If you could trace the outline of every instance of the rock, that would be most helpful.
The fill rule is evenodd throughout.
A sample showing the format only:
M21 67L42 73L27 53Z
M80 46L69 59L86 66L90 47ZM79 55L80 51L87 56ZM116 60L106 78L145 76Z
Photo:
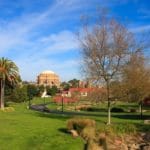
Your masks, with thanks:
M145 135L143 137L144 141L146 141L150 142L150 132L149 132L145 133Z
M140 148L138 144L130 144L128 147L129 150L139 150Z
M150 150L150 144L146 143L141 143L140 145L140 149L143 150Z
M104 149L92 140L90 140L88 141L87 142L85 146L85 150L102 150Z
M75 130L70 130L70 134L71 133L73 137L78 137L79 136L77 131Z
M121 146L121 150L128 150L128 146L127 145L123 143Z
M148 146L144 146L142 150L150 150L150 145Z
M115 145L121 145L122 144L122 140L120 139L116 139L115 141Z
M99 138L104 138L102 139L106 138L106 134L104 133L100 133L99 136Z

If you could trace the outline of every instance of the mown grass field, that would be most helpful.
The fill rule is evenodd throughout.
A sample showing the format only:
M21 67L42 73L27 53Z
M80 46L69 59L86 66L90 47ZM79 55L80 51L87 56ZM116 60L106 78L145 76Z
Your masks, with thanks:
M27 109L27 103L23 103L21 104L11 104L12 107L14 107L15 111L6 112L0 111L0 150L52 150L50 149L57 150L82 150L84 146L84 141L80 138L74 138L70 135L64 132L66 128L66 123L69 118L73 117L72 115L50 114L35 111ZM135 126L137 131L145 131L150 130L148 125L144 125L142 120L139 119L138 113L112 113L112 126L115 127L115 131L119 133L123 133L127 131L128 133L128 127L126 127L127 124L131 124ZM99 129L105 128L105 124L107 120L107 112L103 111L99 111L89 112L83 111L82 114L77 117L90 118L96 120L97 125ZM35 99L32 103L36 104L37 103L42 103L41 99ZM53 104L53 106L48 106L53 108L60 107L60 106ZM150 114L149 112L144 114L147 118ZM128 108L129 106L125 105L120 107ZM46 102L50 101L46 98ZM117 105L122 105L121 103Z
M79 138L75 139L60 130L66 127L66 123L67 117L63 116L54 115L54 114L49 115L45 115L41 113L32 111L27 109L25 104L19 104L15 106L14 105L15 111L13 112L0 112L0 150L51 150L49 149L58 150L67 150L68 148L72 150L77 150L82 149L83 143L82 139Z

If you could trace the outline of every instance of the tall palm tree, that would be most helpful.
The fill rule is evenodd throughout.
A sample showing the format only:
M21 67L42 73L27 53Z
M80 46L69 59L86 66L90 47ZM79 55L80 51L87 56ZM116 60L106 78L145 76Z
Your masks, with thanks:
M0 108L3 109L4 109L4 97L5 81L6 81L13 85L17 83L19 79L19 70L15 63L12 61L6 58L2 57L1 59L0 57Z

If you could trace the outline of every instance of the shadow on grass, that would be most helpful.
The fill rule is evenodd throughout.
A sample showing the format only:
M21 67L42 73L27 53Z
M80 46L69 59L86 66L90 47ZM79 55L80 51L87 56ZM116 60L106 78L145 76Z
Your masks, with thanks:
M52 110L48 108L44 105L42 104L38 104L40 105L34 105L30 106L30 109L40 112L46 113L49 114L63 115L72 116L87 116L102 117L106 117L106 114L102 113L104 114L97 113L95 113L93 112L94 113L87 111L78 112L76 111L63 111L63 112L59 110Z
M59 131L66 134L70 134L66 128L59 128L58 131Z
M86 110L88 112L107 112L107 109L105 108L97 108L91 107Z
M126 105L118 104L117 107L125 108L129 109L128 108L130 109L131 108L138 108L138 105L134 105L130 104Z
M150 125L148 124L135 124L136 127L139 132L150 132Z
M71 117L66 115L60 114L53 114L42 112L38 112L35 114L39 117L49 118L53 119L66 120L70 118Z
M112 114L113 117L121 119L131 119L129 120L133 119L131 120L135 119L133 120L140 120L138 119L145 120L146 119L150 119L150 115L143 115L142 119L141 119L140 115L141 114L133 114L129 113L131 114Z
M92 114L85 112L64 112L56 110L54 111L52 110L48 112L46 111L42 111L34 110L38 113L34 113L35 116L36 114L36 116L45 118L58 119L64 121L65 121L73 117L84 117L82 118L87 117L94 117L94 120L99 122L100 123L104 123L104 124L107 122L103 121L102 117L103 118L104 118L108 115L106 114L94 114L90 113Z

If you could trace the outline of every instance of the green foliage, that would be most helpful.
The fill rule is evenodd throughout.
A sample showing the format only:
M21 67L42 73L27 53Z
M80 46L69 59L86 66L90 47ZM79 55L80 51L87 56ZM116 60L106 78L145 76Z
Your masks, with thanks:
M28 100L27 89L27 87L25 86L21 86L23 87L16 87L13 91L10 98L11 98L11 101L16 102L24 102Z
M69 81L68 82L72 88L75 88L79 86L79 80L75 79L73 79Z
M50 86L46 87L47 89L47 94L52 96L57 95L55 94L59 91L58 90L57 86L53 85L55 86L49 87Z
M112 109L111 107L111 112L124 112L124 109L123 108L113 107Z
M5 84L5 102L7 102L11 100L11 94L13 93L13 89L16 88L10 85L10 84L7 84L7 83ZM5 103L5 104L7 104Z
M4 80L6 82L11 83L9 84L14 85L20 81L21 79L19 75L19 69L14 62L6 58L2 57L1 59L0 57L0 80Z
M27 87L27 94L29 98L30 99L31 99L36 96L38 96L39 92L39 90L37 86L32 84L28 84Z
M69 90L70 86L70 84L66 82L62 82L60 86L64 89L62 90L66 90L64 91Z
M41 85L37 86L37 95L34 96L41 96L45 89L44 85Z
M132 108L128 110L133 113L137 112L137 110L138 109Z

